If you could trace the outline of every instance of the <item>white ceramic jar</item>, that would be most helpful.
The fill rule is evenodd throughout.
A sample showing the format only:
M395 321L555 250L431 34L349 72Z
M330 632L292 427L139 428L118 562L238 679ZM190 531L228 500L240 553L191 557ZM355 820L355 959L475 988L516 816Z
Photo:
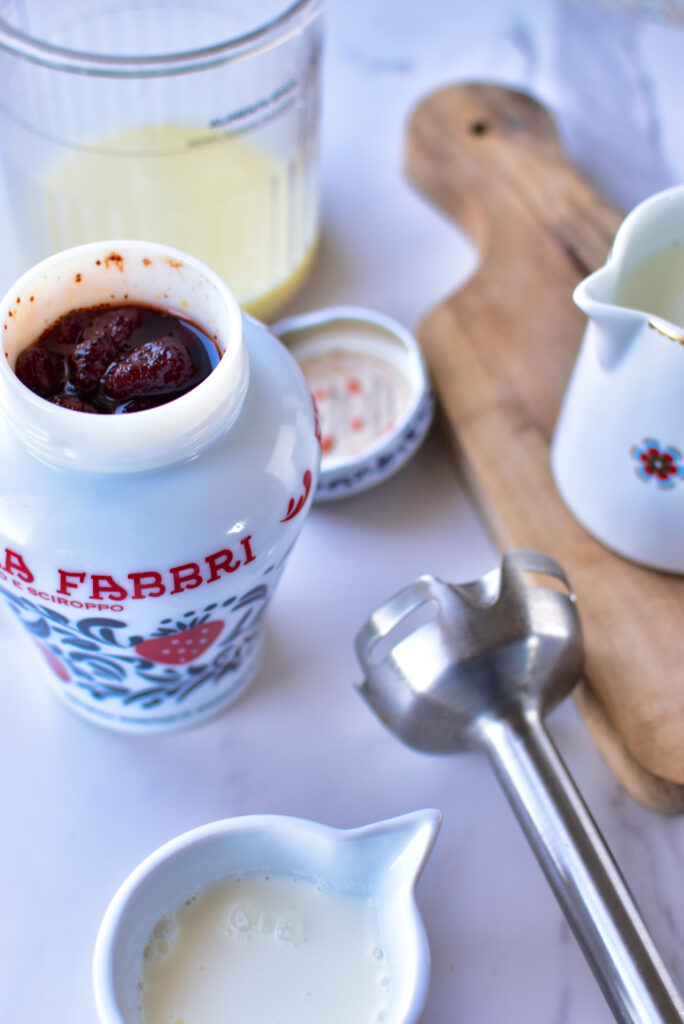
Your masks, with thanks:
M118 241L89 244L54 255L22 276L0 304L5 359L0 360L0 593L42 650L53 689L74 710L103 725L126 731L166 730L191 725L211 715L236 698L257 671L262 638L262 615L307 513L316 487L320 454L313 403L300 369L285 348L264 326L242 315L226 284L206 266L186 254L151 243ZM222 357L210 375L190 392L160 407L123 415L95 415L61 408L33 394L12 372L19 352L71 309L134 302L180 313L215 340Z

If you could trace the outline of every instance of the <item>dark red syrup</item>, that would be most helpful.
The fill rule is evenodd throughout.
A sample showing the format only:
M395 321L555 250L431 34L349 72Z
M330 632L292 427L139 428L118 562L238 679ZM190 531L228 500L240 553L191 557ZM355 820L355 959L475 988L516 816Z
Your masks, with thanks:
M195 324L175 314L138 304L110 307L103 306L72 311L61 318L18 356L15 371L20 381L36 394L57 405L77 411L106 414L142 411L168 402L189 391L206 378L219 361L219 353L214 342Z

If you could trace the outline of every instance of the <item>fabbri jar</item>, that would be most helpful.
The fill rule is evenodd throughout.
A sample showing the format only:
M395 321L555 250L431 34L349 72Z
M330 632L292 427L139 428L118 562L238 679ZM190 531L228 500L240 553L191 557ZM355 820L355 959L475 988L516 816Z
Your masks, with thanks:
M320 453L313 403L302 374L292 356L264 326L243 315L226 284L206 266L182 252L142 241L93 243L60 253L31 269L12 288L0 305L5 358L0 361L0 595L29 632L44 657L46 676L56 693L74 710L103 725L126 731L159 731L191 725L215 713L237 697L256 673L262 641L262 616L309 509L317 481ZM203 342L211 366L199 383L184 371L188 333ZM36 357L25 350L48 345L53 355ZM155 373L178 391L170 397L154 378ZM143 339L136 349L130 321Z

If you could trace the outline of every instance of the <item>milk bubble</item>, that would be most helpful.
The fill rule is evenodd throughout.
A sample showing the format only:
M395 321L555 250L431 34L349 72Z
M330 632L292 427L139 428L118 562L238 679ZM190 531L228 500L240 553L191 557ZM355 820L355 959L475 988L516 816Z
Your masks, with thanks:
M253 931L257 926L261 913L261 909L258 905L250 903L242 903L234 905L229 912L228 918L229 922L238 932L245 933Z
M177 931L177 923L175 915L168 915L161 918L154 928L152 935L155 939L163 940L167 940L173 937Z
M171 914L161 918L153 928L149 941L143 952L144 959L148 962L153 962L167 955L171 952L178 929L177 921L175 915Z
M277 937L284 942L293 942L300 938L303 932L303 925L300 919L293 915L284 915L278 921L276 932Z

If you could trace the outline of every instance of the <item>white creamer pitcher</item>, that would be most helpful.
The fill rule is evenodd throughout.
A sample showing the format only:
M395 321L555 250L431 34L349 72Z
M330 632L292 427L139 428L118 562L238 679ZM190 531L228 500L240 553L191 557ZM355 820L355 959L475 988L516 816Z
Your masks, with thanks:
M623 556L653 568L676 573L684 573L684 187L675 187L648 198L629 214L617 232L607 265L585 279L574 292L575 302L590 318L556 426L551 451L552 470L560 493L572 513L597 539Z
M368 946L367 955L381 963L378 991L352 1024L416 1024L428 992L430 957L426 933L415 899L415 887L435 841L442 818L438 810L426 809L358 828L337 829L312 821L279 815L250 815L214 822L178 836L145 859L122 884L105 913L96 942L92 976L101 1024L141 1024L141 981L146 949L158 923L190 899L226 879L260 875L289 877L314 883L323 890L370 903L378 947ZM328 1007L325 1020L352 1023L340 1008L348 988L359 983L345 963L345 950L342 946L329 978L310 978L318 993L326 986ZM280 979L269 976L254 952L250 977L254 986L265 986L281 997L278 1018L283 1024L299 1019ZM259 907L252 906L245 915L254 923L246 936L256 951L278 944L276 931L269 925L262 927ZM265 1020L246 1004L234 1016L241 1021ZM299 951L294 948L282 951L296 976ZM197 992L207 983L207 975L198 977ZM315 942L316 920L307 922Z
M147 242L112 241L89 244L57 254L26 273L0 303L4 355L0 363L0 596L26 627L45 659L45 673L59 697L74 710L99 723L119 730L149 732L195 724L234 700L256 673L262 641L262 615L310 506L317 479L320 452L312 398L300 369L285 348L265 327L243 315L225 282L202 263L177 250ZM159 407L122 415L96 415L59 407L27 389L13 372L19 353L66 313L76 308L138 303L185 315L213 339L221 355L214 370L192 390Z

